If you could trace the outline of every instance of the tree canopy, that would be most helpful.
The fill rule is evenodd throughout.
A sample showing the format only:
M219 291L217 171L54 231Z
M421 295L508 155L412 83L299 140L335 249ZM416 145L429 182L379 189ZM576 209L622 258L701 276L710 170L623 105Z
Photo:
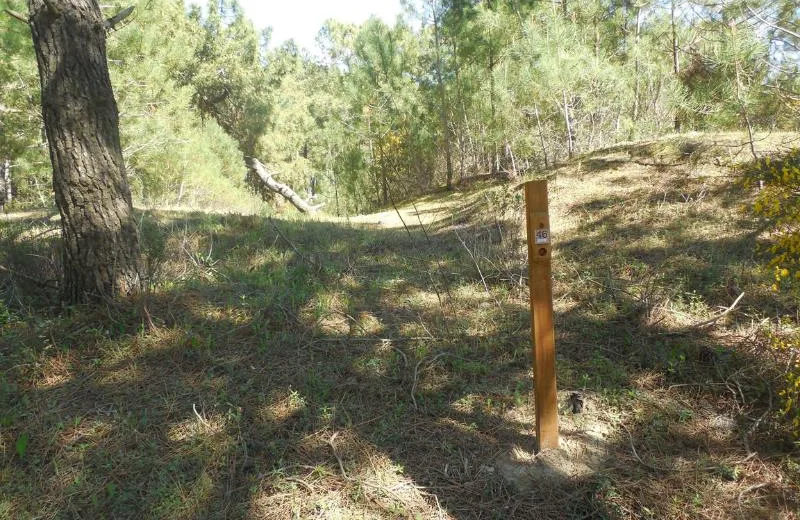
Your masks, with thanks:
M202 8L173 0L153 0L137 4L133 16L109 35L109 63L120 111L123 148L135 200L149 204L233 205L255 191L271 204L281 204L245 166L243 158L256 157L303 197L326 203L330 213L352 214L484 173L513 177L593 149L626 140L649 138L680 130L797 129L798 120L798 12L787 0L732 1L713 6L700 2L599 0L594 2L416 0L405 2L406 14L391 25L373 17L357 27L330 20L320 29L315 49L302 49L292 42L270 47L270 31L258 32L235 0L212 1ZM27 28L11 15L0 19L4 52L0 69L0 159L9 159L18 205L41 205L51 201L49 167L42 136L35 62ZM13 0L8 9L25 12L23 2Z

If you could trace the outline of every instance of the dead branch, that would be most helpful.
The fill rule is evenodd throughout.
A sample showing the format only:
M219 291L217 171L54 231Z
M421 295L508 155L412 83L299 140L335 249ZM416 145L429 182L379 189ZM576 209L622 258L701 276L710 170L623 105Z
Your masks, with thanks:
M132 5L120 11L112 17L106 20L105 24L106 30L109 32L115 29L117 25L128 17L134 11L135 7Z
M742 292L735 300L732 305L722 311L721 313L714 317L705 321L692 325L691 328L701 328L709 326L715 323L734 309L742 299L746 293Z
M324 204L312 205L308 202L304 200L290 187L275 180L273 173L269 171L265 165L255 158L250 158L247 162L249 168L262 180L269 190L281 195L300 211L306 213L314 213L324 206Z
M30 22L29 18L18 12L14 11L10 9L4 9L5 13L14 18L28 25Z

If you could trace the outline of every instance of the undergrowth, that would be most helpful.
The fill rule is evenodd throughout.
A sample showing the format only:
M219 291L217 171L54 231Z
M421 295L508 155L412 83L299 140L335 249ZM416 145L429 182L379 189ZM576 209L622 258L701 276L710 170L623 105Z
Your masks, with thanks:
M106 308L62 308L56 298L59 277L57 223L47 214L0 221L0 361L0 518L599 518L796 517L799 466L791 426L781 415L786 357L776 356L770 338L777 325L772 317L793 315L798 302L774 290L754 250L764 227L741 210L744 201L719 157L739 136L635 144L594 153L549 173L555 250L553 263L562 451L535 453L526 254L520 191L503 184L478 185L451 195L436 195L352 221L144 210L139 216L151 287L141 297ZM569 402L574 391L583 396L583 413L572 414Z

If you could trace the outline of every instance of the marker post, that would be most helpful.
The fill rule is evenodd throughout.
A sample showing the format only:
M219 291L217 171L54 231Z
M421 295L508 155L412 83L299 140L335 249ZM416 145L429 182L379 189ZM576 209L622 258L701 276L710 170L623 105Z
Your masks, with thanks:
M555 370L555 350L553 316L551 256L552 247L551 243L547 180L528 182L524 184L526 203L526 214L529 260L529 280L532 329L535 406L536 434L539 450L555 448L559 447L559 439L557 415L557 394Z

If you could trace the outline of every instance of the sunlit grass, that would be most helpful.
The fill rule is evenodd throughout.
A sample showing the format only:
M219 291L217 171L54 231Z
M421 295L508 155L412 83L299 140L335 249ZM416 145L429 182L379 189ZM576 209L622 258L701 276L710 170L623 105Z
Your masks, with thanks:
M438 194L379 213L348 220L321 216L282 219L158 210L141 213L143 244L152 274L150 290L135 301L103 309L61 309L51 291L23 278L1 277L0 375L0 518L93 518L475 518L588 517L762 517L771 510L788 517L797 509L797 487L788 433L770 406L776 375L764 350L763 320L797 305L769 291L753 250L761 229L739 209L747 195L733 189L731 145L742 136L680 137L652 143L636 143L590 154L551 172L551 212L555 240L554 287L563 450L551 458L534 456L526 254L521 193L502 183L478 184L455 194ZM43 280L56 279L57 244L41 214L0 224L0 263ZM696 327L730 305L741 292L747 293L737 308L709 326ZM568 404L570 391L584 393L585 413L572 416ZM778 146L776 135L758 146Z

